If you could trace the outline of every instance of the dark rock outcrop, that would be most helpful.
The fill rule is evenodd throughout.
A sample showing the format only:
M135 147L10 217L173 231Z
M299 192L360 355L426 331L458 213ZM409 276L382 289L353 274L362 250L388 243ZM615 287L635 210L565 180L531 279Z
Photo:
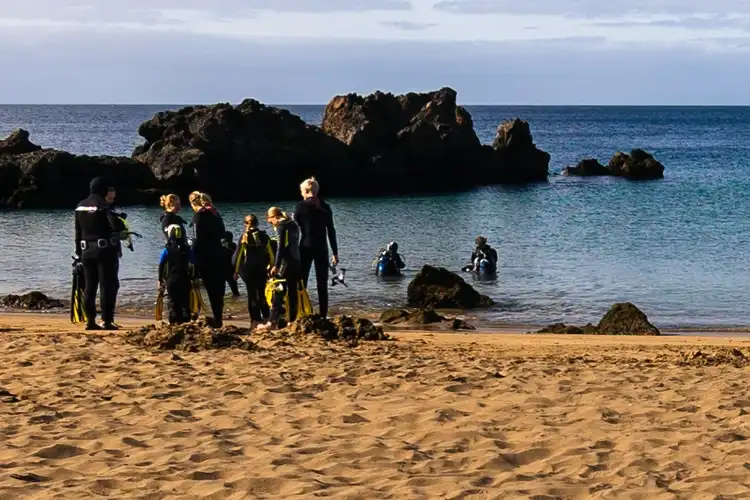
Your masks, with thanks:
M29 138L29 132L23 129L16 129L5 139L0 139L0 155L12 155L28 153L40 150L41 147L31 142Z
M180 350L192 352L230 348L252 351L258 349L256 344L248 340L250 333L249 329L226 325L220 329L214 329L203 319L196 322L174 325L149 325L126 333L125 338L129 343L150 349L167 350Z
M35 310L36 311L63 308L64 306L63 302L49 297L43 293L38 291L34 291L29 293L21 295L8 295L0 300L0 305L6 308L15 309Z
M471 114L456 102L457 92L450 88L443 88L434 92L397 95L379 92L364 97L357 94L337 96L330 101L326 108L322 125L324 131L348 145L363 163L378 173L377 178L388 179L391 188L407 192L460 190L468 187L506 182L523 182L547 180L549 155L539 150L534 145L527 122L516 120L501 124L492 147L481 144L474 130Z
M633 180L645 180L660 179L664 177L664 171L665 167L659 162L649 153L640 149L633 149L629 155L621 152L616 153L611 159L608 165L608 169L612 172L612 175L623 177Z
M626 178L632 180L650 180L663 178L665 167L650 154L640 149L633 149L630 154L618 152L611 158L607 166L603 166L597 159L584 159L575 166L567 167L562 171L563 175L578 176L613 176Z
M502 182L525 182L542 181L547 180L550 155L535 146L528 122L520 119L513 119L503 122L498 128L492 146L498 156L500 174Z
M410 283L407 289L408 302L411 306L421 308L467 309L492 306L494 302L489 297L482 295L456 274L442 268L425 265Z
M174 111L161 112L140 126L138 133L147 141L133 152L133 158L147 165L159 181L177 192L186 193L194 188L204 190L223 200L273 199L299 196L299 182L311 175L316 175L325 188L328 195L358 188L356 181L361 173L345 145L286 110L267 106L251 98L238 105L220 104L209 106L193 106Z
M451 330L475 330L476 328L463 320L456 318L447 318L439 314L433 309L420 309L410 312L406 310L394 309L388 309L381 314L380 321L385 324L392 325L403 325L424 327L434 325L444 326Z
M567 167L562 171L563 175L578 176L609 176L613 174L607 167L601 164L598 160L589 158L580 161L577 165Z
M582 327L560 323L553 324L540 330L535 333L569 334L614 335L636 335L653 336L660 335L660 331L648 321L647 315L630 302L614 304L604 316L597 325L588 324Z
M88 183L94 177L102 175L117 187L117 201L121 204L145 203L156 196L149 191L154 188L154 178L148 167L132 159L123 157L74 155L66 152L52 149L42 149L29 142L36 149L25 146L19 149L35 149L29 152L14 154L0 154L0 206L20 208L49 208L74 207L76 203L88 195Z

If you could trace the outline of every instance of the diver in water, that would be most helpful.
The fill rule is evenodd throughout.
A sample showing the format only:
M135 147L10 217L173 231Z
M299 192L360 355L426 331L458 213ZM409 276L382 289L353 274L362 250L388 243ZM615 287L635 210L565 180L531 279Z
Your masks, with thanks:
M491 247L487 242L487 238L483 236L478 236L475 240L475 248L471 255L471 264L465 267L463 271L468 271L483 274L492 274L496 273L497 269L498 256L496 250Z
M194 263L193 251L188 244L184 219L177 214L181 208L180 201L176 194L161 196L160 204L165 209L165 213L161 216L161 226L166 239L166 244L161 253L159 265L159 273L160 299L163 300L164 291L168 297L169 311L168 320L170 324L178 324L190 321L192 313L190 301L192 274L191 270ZM159 300L157 300L157 310L159 307ZM156 312L158 318L161 312Z
M376 274L381 277L396 276L401 276L401 269L405 269L405 264L398 252L398 244L392 240L380 254L378 257L377 262Z
M256 215L250 214L243 219L245 229L233 258L234 279L241 277L245 284L248 298L248 310L251 322L250 330L252 330L262 323L268 321L270 314L269 306L265 296L265 289L269 270L275 258L271 245L271 239L266 232L258 228L258 220Z
M232 261L238 246L233 240L233 233L227 230L222 241L222 245L224 253L226 266L227 266L226 277L226 281L229 285L234 297L239 297L240 294L237 281L234 276L235 275Z
M122 236L118 230L119 225L117 217L106 200L110 187L103 178L97 177L90 182L90 196L79 203L75 211L75 253L80 259L83 266L85 280L84 305L87 330L118 330L114 322L118 281L118 246ZM96 295L99 288L103 327L96 324Z
M223 325L223 319L224 297L226 288L226 267L222 242L226 232L223 220L213 205L210 197L204 193L196 191L190 194L189 201L192 208L195 212L192 222L194 231L193 246L198 274L202 280L208 296L213 315L210 321L213 327L220 329Z
M273 294L269 322L259 326L258 331L265 331L281 328L282 319L281 315L285 301L288 305L287 315L290 321L296 320L298 311L299 291L301 280L301 267L299 243L299 229L296 223L278 207L273 207L268 210L267 221L274 226L278 237L277 248L270 273L271 278L281 278L279 284L281 289Z

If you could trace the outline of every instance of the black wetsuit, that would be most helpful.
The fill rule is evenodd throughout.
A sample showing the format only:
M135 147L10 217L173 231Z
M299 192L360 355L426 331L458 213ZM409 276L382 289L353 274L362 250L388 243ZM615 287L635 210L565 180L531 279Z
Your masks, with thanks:
M299 226L301 235L300 250L302 278L306 288L313 263L315 267L319 307L319 314L324 317L328 314L328 306L329 242L333 255L338 257L338 246L331 207L325 202L317 198L309 198L298 203L295 208L295 221Z
M162 231L166 239L166 243L159 264L159 280L165 284L168 302L168 320L170 324L177 324L189 322L191 318L190 303L189 304L190 295L191 277L190 266L193 262L192 252L188 245L186 231L186 223L183 218L173 212L165 212L160 218Z
M226 278L226 265L224 261L224 253L221 241L225 234L225 228L222 218L214 208L205 208L195 213L193 218L194 236L193 246L198 274L202 280L208 296L214 319L214 324L217 328L223 325L223 313Z
M405 268L405 264L402 259L398 252L390 251L385 250L382 255L388 258L388 264L381 274L379 270L378 273L382 276L397 276L401 274L400 270Z
M485 245L482 247L476 247L474 251L471 256L471 262L475 265L476 269L474 270L479 271L478 267L478 263L477 259L481 260L485 259L490 262L490 267L486 272L496 272L497 266L498 256L496 250L489 245Z
M233 257L237 249L237 244L231 240L226 238L222 240L222 246L224 253L224 259L226 267L225 276L226 274L226 282L229 286L233 296L238 297L240 294L237 281L234 278L234 269L232 265Z
M277 274L286 280L284 287L284 293L275 293L269 321L279 328L280 324L280 315L283 304L284 294L288 295L289 310L288 315L291 322L296 319L298 307L298 296L297 291L301 276L300 250L299 243L299 228L295 222L287 219L277 226L278 243L273 266L277 268Z
M259 322L269 320L270 310L265 295L265 289L268 273L268 269L275 257L271 249L270 238L265 231L254 228L246 233L246 244L244 236L233 257L233 270L237 269L246 286L248 298L248 311L252 321Z
M92 194L78 204L75 214L75 237L76 253L80 258L83 266L85 278L84 308L87 316L87 328L96 328L96 299L97 289L100 289L101 316L106 328L114 328L114 321L118 280L118 253L119 235L116 230L118 226L117 218L104 198L107 194L107 184L97 185L92 180Z

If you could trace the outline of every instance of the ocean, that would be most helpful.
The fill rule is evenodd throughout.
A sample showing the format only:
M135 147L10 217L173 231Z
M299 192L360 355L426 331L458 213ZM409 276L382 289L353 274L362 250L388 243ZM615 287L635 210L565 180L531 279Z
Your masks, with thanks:
M468 261L475 236L483 234L499 252L500 270L496 281L476 282L468 274L463 277L499 303L495 308L480 313L480 319L490 323L540 324L596 322L613 302L632 301L659 327L728 327L749 325L750 287L747 283L750 237L746 229L750 202L750 107L537 107L469 106L480 140L489 144L500 121L518 116L529 121L537 145L552 155L550 182L520 187L489 187L447 196L409 196L372 199L330 199L339 235L342 264L347 270L349 288L333 287L331 299L333 306L377 308L405 305L407 284L423 264L439 265L457 271ZM0 294L39 290L64 299L69 295L73 229L73 211L0 211ZM180 106L157 106L0 106L0 137L20 126L30 131L32 142L76 153L129 155L138 143L137 126L159 111ZM157 260L162 242L158 227L159 207L127 207L131 229L145 235L122 259L120 305L146 305L154 301ZM665 179L639 183L613 178L571 178L558 175L562 167L592 156L605 163L615 151L645 148L666 166ZM372 265L376 252L392 239L398 242L407 266L403 280L383 281L374 276ZM229 230L239 235L244 213L262 213L268 206L251 203L218 205ZM314 125L321 122L323 106L284 106ZM279 206L291 209L295 200L277 200Z

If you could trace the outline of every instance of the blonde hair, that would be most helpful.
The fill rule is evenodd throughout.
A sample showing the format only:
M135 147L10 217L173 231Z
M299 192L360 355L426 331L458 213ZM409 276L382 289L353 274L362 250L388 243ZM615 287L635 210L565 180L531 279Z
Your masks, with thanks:
M301 182L300 187L301 191L306 194L310 194L313 196L317 196L319 192L320 186L315 177L311 177Z
M269 218L290 219L289 215L280 208L278 207L272 207L268 209L267 215Z
M174 209L178 206L180 202L180 198L175 194L169 194L160 196L160 206L166 210L166 211L170 211Z
M212 205L212 201L210 196L205 193L197 191L193 191L189 196L189 201L192 206L197 207L204 207Z

